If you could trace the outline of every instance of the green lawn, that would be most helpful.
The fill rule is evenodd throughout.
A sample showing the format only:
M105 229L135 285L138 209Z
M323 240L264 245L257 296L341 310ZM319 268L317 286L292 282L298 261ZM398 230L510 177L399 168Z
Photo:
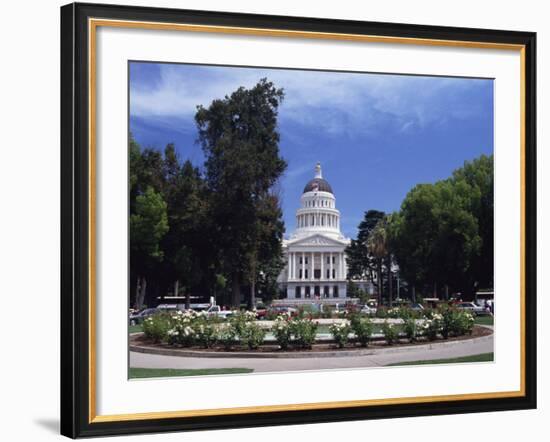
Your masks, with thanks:
M475 324L484 325L490 325L490 326L494 325L494 317L492 316L476 316L475 319Z
M443 359L427 360L413 361L403 362L388 364L388 366L420 365L437 364L459 363L476 362L488 362L494 360L494 352L462 357Z
M129 328L129 333L134 333L143 331L142 330L142 325L140 324L136 325L130 325Z
M208 369L159 369L139 368L129 367L129 378L150 378L171 377L194 376L229 374L249 373L253 372L253 369L245 368L230 368Z

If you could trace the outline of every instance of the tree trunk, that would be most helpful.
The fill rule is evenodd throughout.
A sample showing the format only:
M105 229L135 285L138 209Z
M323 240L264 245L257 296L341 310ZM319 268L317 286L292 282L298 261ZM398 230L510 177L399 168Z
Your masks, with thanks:
M232 277L232 288L231 305L234 307L240 308L240 301L241 297L240 288L240 278L239 276L236 272Z
M174 283L174 295L176 298L179 294L179 280L176 280Z
M250 309L254 309L256 305L255 292L255 278L253 278L251 282L250 289Z
M134 301L133 305L135 309L138 309L138 302L140 290L140 278L141 277L137 276L136 281L136 287L135 292Z
M378 306L381 307L382 305L383 286L382 273L382 267L381 260L379 260L378 265L377 273L378 287Z
M188 310L190 309L191 301L190 291L186 286L185 294L186 292L185 303L185 309Z
M437 282L434 282L433 287L433 297L435 298L439 297L437 295Z
M143 306L146 294L147 282L145 277L139 278L138 276L138 286L139 288L137 293L136 306L140 310Z
M416 298L415 285L412 285L412 302L415 303L416 303Z
M256 272L256 254L254 254L254 257L252 261L251 268L250 288L250 292L249 309L254 309L256 304L255 295Z
M445 300L448 301L449 299L449 288L447 284L445 286Z
M392 305L393 285L391 267L391 257L389 257L388 260L388 283L389 293L388 298L389 306L391 309Z

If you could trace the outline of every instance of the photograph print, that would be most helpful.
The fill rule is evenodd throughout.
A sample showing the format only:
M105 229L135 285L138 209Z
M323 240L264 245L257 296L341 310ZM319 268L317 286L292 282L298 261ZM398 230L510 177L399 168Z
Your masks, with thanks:
M494 103L492 79L357 72L325 71L129 61L129 97L129 374L130 379L301 371L432 364L493 363L495 296L493 289L494 231L493 197Z

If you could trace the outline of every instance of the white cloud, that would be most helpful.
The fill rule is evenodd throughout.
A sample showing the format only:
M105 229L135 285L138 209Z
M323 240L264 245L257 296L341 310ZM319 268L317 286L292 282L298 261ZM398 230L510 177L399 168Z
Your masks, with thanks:
M131 115L143 117L175 117L184 120L192 118L199 104L207 106L213 99L223 97L241 86L252 87L261 77L266 77L285 90L286 96L280 111L281 120L317 128L331 134L369 133L377 130L382 122L393 122L400 131L408 131L453 119L468 118L481 111L480 106L462 100L463 93L479 84L480 80L405 76L303 71L213 67L177 65L160 65L160 80L154 85L131 83Z

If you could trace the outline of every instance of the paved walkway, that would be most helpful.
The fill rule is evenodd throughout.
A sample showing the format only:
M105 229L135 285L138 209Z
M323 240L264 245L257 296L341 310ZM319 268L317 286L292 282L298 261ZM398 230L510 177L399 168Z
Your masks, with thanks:
M257 372L293 371L347 368L377 367L399 362L452 358L486 353L494 351L493 342L493 335L469 340L437 343L415 347L399 347L373 350L372 353L362 356L310 358L210 358L167 356L130 352L130 366L142 368L168 368L191 369L218 368L249 368Z

